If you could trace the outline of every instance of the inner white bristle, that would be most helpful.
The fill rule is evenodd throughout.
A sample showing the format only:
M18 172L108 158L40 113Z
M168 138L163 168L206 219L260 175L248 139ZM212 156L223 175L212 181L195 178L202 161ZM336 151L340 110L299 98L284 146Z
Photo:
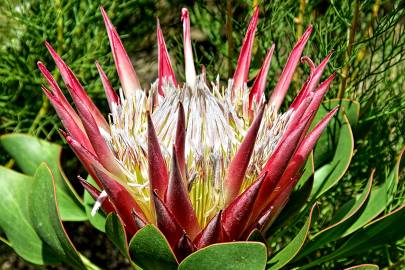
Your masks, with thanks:
M126 176L127 185L133 192L134 196L141 200L140 205L143 209L149 209L149 188L147 154L147 112L152 110L152 118L166 164L170 164L172 147L175 141L179 101L183 104L185 112L187 129L185 155L187 170L186 174L191 200L201 224L205 224L224 204L223 180L226 175L226 169L244 137L251 123L248 108L248 96L249 90L246 85L231 100L232 79L226 87L220 85L218 76L216 82L211 82L212 90L208 87L202 75L199 75L193 88L185 86L179 88L164 80L163 85L164 97L157 95L157 82L152 83L148 97L144 91L136 91L134 95L129 98L124 98L121 90L121 104L114 106L110 118L111 134L101 132L115 154L117 162ZM244 188L255 179L277 144L290 118L290 112L280 116L275 112L274 108L268 107L265 112L255 145L255 149L247 173ZM253 109L254 116L260 107L256 105Z

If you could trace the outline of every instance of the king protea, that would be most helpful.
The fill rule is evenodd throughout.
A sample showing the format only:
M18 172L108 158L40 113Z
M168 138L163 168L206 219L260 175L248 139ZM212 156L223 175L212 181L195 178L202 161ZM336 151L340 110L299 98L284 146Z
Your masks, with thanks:
M300 57L312 31L312 26L308 27L293 49L269 99L265 97L266 78L275 46L271 46L251 88L247 86L251 55L258 18L259 10L255 9L244 39L233 78L224 85L218 79L214 82L207 82L204 68L201 75L197 75L194 65L190 35L190 22L188 10L182 9L185 74L186 81L182 83L176 79L159 23L157 23L158 79L147 90L143 89L119 36L103 8L101 8L121 86L119 93L114 90L100 64L96 63L106 94L110 111L107 121L86 93L83 87L70 69L50 45L46 43L77 109L72 108L51 74L42 63L37 62L52 91L42 88L54 107L66 130L62 134L98 186L93 186L83 179L79 178L83 186L96 200L94 212L101 208L106 213L115 212L120 218L129 237L146 224L155 224L164 235L179 260L196 250L215 243L246 239L253 229L266 230L279 214L300 177L306 160L318 139L337 109L333 110L308 133L312 121L335 74L319 84L321 76L329 59L330 53L317 67L309 57ZM310 65L310 75L288 110L284 114L278 113L300 59Z

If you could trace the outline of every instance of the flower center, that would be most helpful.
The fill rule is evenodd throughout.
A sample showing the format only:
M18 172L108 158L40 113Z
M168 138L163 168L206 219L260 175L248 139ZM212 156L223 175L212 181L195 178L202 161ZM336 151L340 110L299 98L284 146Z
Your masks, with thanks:
M114 107L110 116L111 136L108 140L118 162L121 166L126 175L128 187L136 198L145 213L151 213L148 174L147 145L147 112L149 108L153 107L152 119L159 139L162 153L167 165L170 164L172 147L175 141L178 113L178 103L182 103L184 108L186 120L186 140L185 147L186 175L191 201L196 213L200 225L204 226L224 205L223 181L226 176L226 169L239 146L250 124L245 102L247 98L242 96L231 99L230 94L231 85L221 89L219 82L212 83L212 91L207 85L202 74L197 79L194 87L185 86L181 90L169 83L164 84L164 97L160 96L152 102L152 97L157 90L157 81L151 87L151 94L148 98L143 90L128 98L121 97L121 104ZM272 108L267 107L252 157L242 189L246 187L255 179L277 143L289 118L289 113L278 117ZM244 90L239 92L248 93L247 86Z

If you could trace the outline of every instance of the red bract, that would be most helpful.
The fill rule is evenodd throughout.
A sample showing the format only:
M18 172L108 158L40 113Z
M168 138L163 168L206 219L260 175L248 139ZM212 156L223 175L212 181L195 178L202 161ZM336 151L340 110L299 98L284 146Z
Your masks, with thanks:
M190 29L190 18L187 9L182 9L185 73L186 83L177 83L159 22L157 24L158 62L158 81L151 85L150 94L144 92L130 60L116 31L103 8L101 8L122 89L118 95L109 81L100 64L96 63L106 94L110 110L109 124L88 96L74 74L47 42L46 44L59 70L76 107L77 111L72 108L54 79L42 63L37 63L52 91L42 87L68 132L61 131L69 144L98 186L94 186L79 177L82 186L97 200L95 211L100 207L105 213L115 212L120 218L129 237L147 224L154 223L165 236L179 261L194 251L215 243L239 240L245 240L253 229L265 230L281 212L301 174L306 159L337 109L333 110L308 133L316 112L335 75L319 84L320 78L330 58L330 53L317 68L309 57L300 57L312 31L311 25L298 41L288 59L269 101L265 98L266 79L275 45L269 49L252 88L247 87L248 76L253 43L259 15L259 8L255 9L241 49L235 73L227 86L206 83L205 74L197 75L194 67ZM278 112L300 59L309 64L311 72L288 111L282 115Z

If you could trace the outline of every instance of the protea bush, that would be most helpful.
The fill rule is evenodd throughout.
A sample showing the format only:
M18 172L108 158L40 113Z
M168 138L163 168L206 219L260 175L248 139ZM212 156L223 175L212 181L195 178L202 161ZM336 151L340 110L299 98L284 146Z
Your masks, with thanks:
M122 221L127 235L132 236L147 224L155 224L166 238L179 261L194 251L215 243L245 240L254 229L264 230L269 227L285 205L291 192L301 175L305 161L328 122L335 113L335 109L319 122L311 132L307 133L317 110L334 76L319 84L320 77L331 55L327 55L318 67L307 57L301 58L311 67L311 74L287 112L281 114L279 110L312 29L311 25L295 46L269 100L264 95L267 74L275 45L269 49L262 67L251 89L246 85L259 11L257 7L248 28L240 53L234 77L224 86L219 81L207 82L204 71L197 75L193 60L188 9L182 9L185 72L186 82L178 82L174 73L159 23L157 27L158 55L158 79L147 90L143 89L121 41L103 8L101 8L121 85L119 93L114 90L100 65L96 62L107 97L110 110L107 121L91 100L74 74L48 43L46 44L61 74L67 88L76 106L77 112L70 105L51 74L40 61L38 65L52 90L43 87L44 92L52 103L62 121L67 132L62 131L67 141L97 184L93 186L80 178L82 185L97 201L94 211L100 206L105 213L116 212Z
M265 234L285 207L294 189L304 173L307 159L324 130L338 110L338 105L319 118L316 114L335 74L320 82L321 77L332 54L328 54L318 65L302 53L313 29L309 26L292 50L283 70L276 80L276 86L267 98L265 94L266 81L275 45L270 47L251 87L248 86L248 75L259 11L256 7L241 48L234 76L227 80L207 81L205 67L197 74L193 59L188 9L182 9L185 82L180 82L176 77L159 23L157 21L158 79L147 87L143 87L117 33L103 8L101 9L121 87L115 91L100 64L96 63L107 98L110 112L106 118L92 101L72 71L47 41L46 46L54 60L76 109L72 107L48 69L39 61L38 66L49 86L41 88L51 102L63 124L64 130L60 131L93 180L88 181L79 176L79 181L95 201L91 215L96 216L101 211L108 216L106 231L125 255L131 254L137 264L145 269L171 269L192 253L218 243L258 240L258 235ZM294 100L285 112L279 111L299 62L309 65L310 73ZM59 225L55 225L60 248L66 252L69 241L65 239ZM42 215L33 214L32 219L37 226ZM245 269L243 264L230 269ZM37 205L39 198L33 198L33 204ZM80 261L73 267L82 268ZM39 235L44 238L44 232L40 230ZM348 167L343 163L343 173ZM47 244L54 248L54 241Z

